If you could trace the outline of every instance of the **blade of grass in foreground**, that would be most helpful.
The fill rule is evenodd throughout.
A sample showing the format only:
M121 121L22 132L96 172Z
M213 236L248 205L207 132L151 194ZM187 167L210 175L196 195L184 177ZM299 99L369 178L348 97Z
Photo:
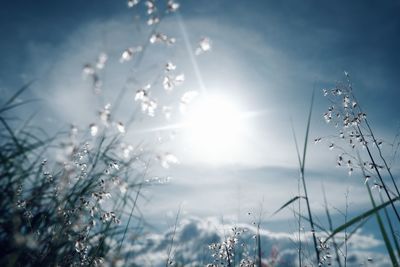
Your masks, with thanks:
M390 195L389 190L386 185L379 170L378 169L378 165L377 165L369 147L367 143L366 143L365 147L366 150L371 161L373 168L375 171L378 177L382 187L383 188L386 195L389 200L392 200L392 198ZM400 215L397 210L393 202L394 201L391 201L391 206L399 222L400 222ZM364 142L366 142L365 138L365 136L362 131L360 127L361 126L357 126L357 129L360 134L363 141ZM360 158L360 163L361 163L361 159ZM359 165L362 166L361 164Z
M385 245L387 249L393 265L394 266L398 267L399 265L396 259L396 257L392 246L387 234L382 220L378 210L374 212L376 216L380 230L382 234L383 240L384 238ZM375 210L376 208L376 204L373 198L369 184L368 185L368 181L366 184L371 202L374 208ZM392 205L395 200L394 198L392 201L387 201L390 202ZM387 206L383 206L382 208L386 207ZM398 197L395 199L399 199Z
M301 231L302 233L301 221L302 217L301 212L301 201L298 201L297 205L298 211L297 210L298 215L297 219L298 229L298 261L299 267L303 266L302 265L302 250ZM295 144L296 150L299 166L301 166L301 161L298 143L297 144L297 139L292 120L291 122L291 127L294 140ZM301 187L300 176L297 180L297 190L299 197L301 194Z
M118 250L118 254L120 254L122 246L123 243L132 217L133 217L133 213L135 209L137 206L138 197L139 197L143 184L144 183L140 183L139 186L138 190L136 194L135 200L134 200L132 208L130 214L128 218L128 221L125 228L120 244ZM147 161L145 171L143 174L143 178L145 178L146 177L149 166L150 163L148 162Z
M391 235L392 235L393 241L396 248L397 254L400 259L400 246L397 240L397 238L395 230L393 227L393 225L390 219L389 214L386 207L383 209L386 219L387 220ZM381 203L385 203L384 202L382 195L383 194L379 194Z
M295 142L296 146L297 154L299 160L300 170L300 174L304 192L306 203L308 215L308 220L310 223L311 230L313 238L314 247L316 255L317 263L318 265L320 262L320 255L318 247L313 218L309 201L305 179L305 163L307 151L308 138L310 129L312 112L313 108L314 98L315 91L313 90L311 101L310 108L308 116L306 132L305 136L303 152L302 159L300 159L300 155L294 131L293 132Z
M272 214L272 216L278 213L286 207L297 200L301 198L306 198L302 196L296 196L294 197L283 205L277 210Z
M332 238L333 236L342 231L346 228L351 226L359 222L376 213L383 208L389 205L391 201L388 201L371 209L353 218L346 223L341 225L333 230L331 234L325 239L326 241ZM397 197L392 200L392 201L396 201L400 200L400 197Z
M324 199L324 203L325 211L328 221L329 226L329 230L332 231L333 229L333 225L331 215L329 209L324 186L322 186L322 188ZM338 267L340 267L342 266L339 254L339 248L337 243L334 237L332 237L333 245L335 252L335 259L338 265ZM346 260L346 255L345 257L345 262ZM347 233L346 234L347 236Z
M378 209L375 213L378 224L383 238L385 243L386 248L389 254L391 261L393 265L394 266L398 267L399 265L396 258L394 251L389 238L386 231ZM372 195L371 189L367 180L365 184L367 188L367 189L373 208L377 207L374 199ZM357 150L357 154L363 177L366 177L364 167L361 163L361 158L359 153ZM396 200L388 198L390 203L394 208L394 201ZM385 209L386 205L382 208ZM394 235L393 238L397 238ZM399 198L400 196L396 197Z
M27 90L34 81L31 81L29 82L24 85L12 96L10 98L4 105L4 106L8 106L9 105L20 95L26 90Z
M393 198L393 199L386 202L378 206L376 205L369 185L367 181L366 185L367 189L373 208L355 217L344 224L334 229L330 235L326 238L325 242L334 237L333 236L347 228L360 221L374 214L375 214L383 239L391 260L393 266L399 266L392 246L389 239L379 212L380 210L384 208L388 205L400 199L400 197ZM365 169L361 168L364 176L365 176L364 170Z

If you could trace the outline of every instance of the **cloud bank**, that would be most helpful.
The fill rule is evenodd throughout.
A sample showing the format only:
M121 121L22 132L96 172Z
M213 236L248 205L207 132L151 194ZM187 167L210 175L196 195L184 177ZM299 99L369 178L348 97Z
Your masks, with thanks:
M171 251L169 258L175 264L183 264L187 266L204 266L215 262L215 258L211 255L216 252L210 249L210 245L223 243L227 244L232 236L237 239L234 244L235 258L237 262L245 258L254 261L255 253L255 236L258 228L250 224L222 224L217 220L210 218L206 219L190 218L181 221L175 231L173 227L163 233L157 234L152 233L140 238L126 248L126 253L130 262L134 263L138 266L166 266L168 251ZM295 233L273 232L266 230L261 230L260 235L263 263L268 266L274 262L274 266L298 266L298 259L296 251L298 242ZM362 231L358 231L348 242L347 266L390 266L388 259L385 255L372 251L382 242L369 235L365 235ZM304 250L303 258L305 264L312 261L311 234L304 234L302 240ZM330 262L335 265L333 246L328 251L322 252L333 256L324 263ZM338 237L338 244L343 237ZM340 253L345 253L343 246ZM235 236L234 232L241 232Z

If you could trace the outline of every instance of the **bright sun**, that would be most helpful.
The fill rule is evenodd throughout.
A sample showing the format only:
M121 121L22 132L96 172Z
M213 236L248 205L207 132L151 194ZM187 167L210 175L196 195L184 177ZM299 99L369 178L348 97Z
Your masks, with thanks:
M242 115L237 105L232 100L220 95L207 95L200 98L191 106L186 115L184 124L185 139L188 143L187 148L191 150L190 152L196 156L217 162L223 160L230 160L235 153L239 151L243 139L242 135L244 128Z

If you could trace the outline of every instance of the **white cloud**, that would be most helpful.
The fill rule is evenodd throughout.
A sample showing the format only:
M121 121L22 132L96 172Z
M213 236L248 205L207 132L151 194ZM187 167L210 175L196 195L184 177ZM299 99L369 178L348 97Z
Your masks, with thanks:
M173 231L173 227L160 234L156 234L152 233L144 236L133 245L126 247L124 253L130 253L129 260L138 264L142 263L147 266L151 263L152 266L165 266L167 256L167 252L171 247L171 241L174 236L174 242L172 248L171 258L175 261L186 266L195 266L204 265L213 261L212 252L208 247L209 244L223 242L227 237L231 235L234 227L245 230L237 237L239 240L235 247L236 254L239 258L240 253L247 251L252 260L254 256L254 247L255 241L253 237L257 231L255 226L246 224L222 224L213 218L200 219L196 218L189 218L181 221L178 226L174 235ZM297 256L296 251L297 247L295 239L296 233L274 232L266 230L260 231L263 262L267 262L272 260L272 253L276 252L275 258L276 262L276 266L297 266ZM348 266L357 266L361 264L366 264L366 266L389 266L388 257L382 254L372 251L382 243L372 236L364 235L360 230L353 235L348 244ZM308 250L313 249L308 247L311 243L311 234L303 238L304 260L306 262L312 261L312 256L308 255ZM355 245L357 243L363 243L362 247ZM331 255L335 255L333 249L330 250Z

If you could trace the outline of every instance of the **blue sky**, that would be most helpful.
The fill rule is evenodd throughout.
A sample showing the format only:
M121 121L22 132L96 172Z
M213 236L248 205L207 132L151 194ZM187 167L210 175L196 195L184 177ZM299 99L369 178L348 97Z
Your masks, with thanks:
M182 163L166 172L155 167L153 174L173 176L172 184L148 189L154 201L148 204L149 217L156 218L177 210L182 202L187 214L235 218L240 210L255 210L264 198L269 214L297 192L297 160L290 127L290 118L302 141L312 88L316 87L316 99L311 131L312 138L332 134L335 130L323 121L322 115L330 104L322 97L321 88L332 88L337 80L342 80L344 71L350 72L356 93L373 126L382 138L392 139L399 125L400 71L400 32L400 1L255 1L201 0L196 1L181 1L180 16L172 15L162 22L159 29L177 37L176 48L148 48L140 66L119 64L118 60L122 51L132 45L138 45L146 39L149 31L143 20L139 29L133 18L138 15L143 16L143 11L128 10L125 1L9 1L3 4L0 13L0 32L2 39L0 43L0 91L5 98L27 81L36 80L27 97L43 98L41 104L20 110L24 114L40 109L41 115L37 122L51 129L60 129L72 122L83 128L95 119L95 110L109 98L112 103L119 89L127 83L136 88L154 78L153 71L170 58L186 76L184 90L199 90L199 85L179 23L184 24L192 50L201 36L210 37L213 45L212 52L195 58L207 91L215 91L234 99L245 111L260 112L244 124L249 134L238 143L241 148L219 161L212 161L192 149L184 149L181 138L159 147L163 150L173 150ZM343 209L345 189L350 188L353 214L368 206L361 179L347 177L346 171L335 168L336 154L327 149L327 144L312 145L309 151L310 185L314 208L322 212L322 184L329 188L328 197L337 208ZM99 52L108 52L110 65L104 72L105 93L104 99L94 101L87 81L82 81L81 72L83 64L94 61ZM144 130L164 125L160 118L150 119L140 115L132 133L126 135L133 140L158 137L140 134ZM138 109L131 94L122 100L121 109L114 115L126 120L123 115ZM279 223L291 219L288 213L278 218L273 228L284 230ZM174 94L158 100L172 101ZM398 165L393 169L398 172Z

